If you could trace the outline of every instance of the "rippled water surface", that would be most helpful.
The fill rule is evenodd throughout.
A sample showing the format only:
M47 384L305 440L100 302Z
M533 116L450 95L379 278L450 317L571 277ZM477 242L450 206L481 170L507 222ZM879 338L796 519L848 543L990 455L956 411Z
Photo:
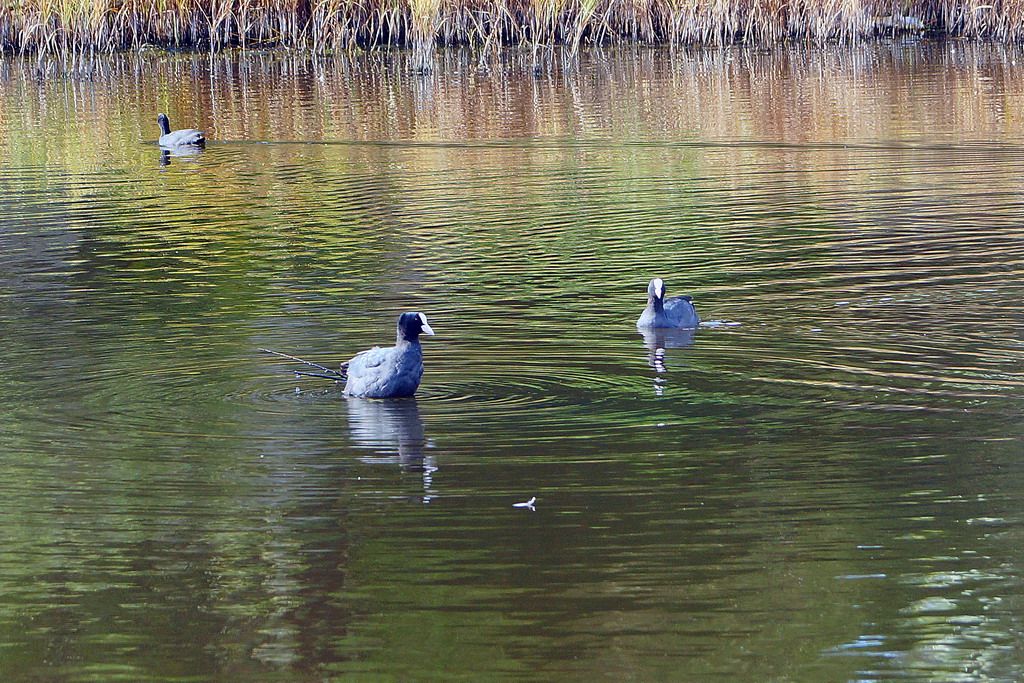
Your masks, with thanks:
M481 66L474 57L444 55L434 78L409 75L400 58L310 63L271 53L222 57L153 55L96 64L91 79L0 61L0 671L6 681L370 680L1015 681L1024 676L1024 467L1021 437L1024 399L1024 58L1014 49L956 44L910 43L816 51L614 52L586 55L576 72L553 65L536 79L515 53ZM257 351L264 346L333 366L365 347L392 340L399 312L423 310L437 334L425 340L426 376L414 401L347 401L333 383L293 375L300 365ZM696 331L640 336L634 326L652 276L693 297L707 324ZM204 154L160 157L156 112L211 136ZM536 510L512 507L536 495Z

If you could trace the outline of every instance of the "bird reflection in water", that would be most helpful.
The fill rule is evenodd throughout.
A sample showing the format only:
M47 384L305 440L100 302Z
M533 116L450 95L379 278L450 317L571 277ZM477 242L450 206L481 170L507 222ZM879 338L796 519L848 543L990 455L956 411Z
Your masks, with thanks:
M204 148L184 146L171 148L161 147L159 161L161 167L170 166L172 157L181 161L193 162L198 161L198 156L204 153Z
M349 427L354 445L372 450L375 454L359 457L361 462L374 465L399 465L403 472L421 474L423 494L420 500L428 504L436 494L432 486L433 473L438 469L434 457L423 453L429 446L425 438L423 421L420 416L416 399L384 400L349 398L347 402L349 417Z
M692 346L695 337L696 329L692 328L685 329L675 328L639 328L644 344L648 350L648 362L657 374L654 379L654 390L656 395L660 396L664 394L667 380L663 375L667 373L666 349L686 348Z

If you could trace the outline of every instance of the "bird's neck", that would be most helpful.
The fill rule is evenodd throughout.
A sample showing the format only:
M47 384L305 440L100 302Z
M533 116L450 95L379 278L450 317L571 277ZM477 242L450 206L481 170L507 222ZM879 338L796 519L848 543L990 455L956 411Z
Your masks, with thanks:
M160 123L161 131L164 135L168 134L170 131L169 121L166 119L161 119L159 123Z
M400 331L396 338L396 347L419 346L420 344L418 337L412 339L406 338Z
M649 299L648 305L656 312L662 312L664 309L664 299L652 296Z

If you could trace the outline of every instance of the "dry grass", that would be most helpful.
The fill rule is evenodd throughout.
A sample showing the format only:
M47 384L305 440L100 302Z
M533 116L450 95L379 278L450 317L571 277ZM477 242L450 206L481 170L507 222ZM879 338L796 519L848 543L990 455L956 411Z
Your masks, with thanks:
M546 48L561 44L571 56L583 45L624 42L684 44L765 43L784 41L849 41L879 33L919 28L949 35L1016 41L1024 38L1024 0L991 0L990 5L964 0L773 0L0 0L0 50L67 56L141 48L147 45L218 50L228 47L279 46L322 53L383 46L412 46L417 69L429 69L435 45L469 44L486 53L503 44L532 47L535 65L540 63Z

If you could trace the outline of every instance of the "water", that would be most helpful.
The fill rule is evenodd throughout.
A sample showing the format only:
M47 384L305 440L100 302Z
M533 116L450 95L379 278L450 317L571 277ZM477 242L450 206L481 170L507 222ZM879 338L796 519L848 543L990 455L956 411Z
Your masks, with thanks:
M1024 63L1020 51L984 45L899 43L818 51L618 51L585 55L578 71L531 76L528 59L509 54L482 73L474 59L451 53L432 80L407 74L400 59L314 63L270 53L219 57L156 55L98 63L91 79L44 76L17 60L0 61L0 544L0 669L5 680L428 680L1015 681L1024 676L1021 435L1024 172ZM414 402L346 401L331 383L294 377L295 364L257 351L263 346L331 365L393 336L398 313L423 310L438 335L425 340L426 377ZM670 294L691 293L709 327L645 340L634 327L651 276L665 277ZM160 159L156 112L168 111L173 126L205 128L212 141L204 154ZM536 511L512 507L536 495Z

